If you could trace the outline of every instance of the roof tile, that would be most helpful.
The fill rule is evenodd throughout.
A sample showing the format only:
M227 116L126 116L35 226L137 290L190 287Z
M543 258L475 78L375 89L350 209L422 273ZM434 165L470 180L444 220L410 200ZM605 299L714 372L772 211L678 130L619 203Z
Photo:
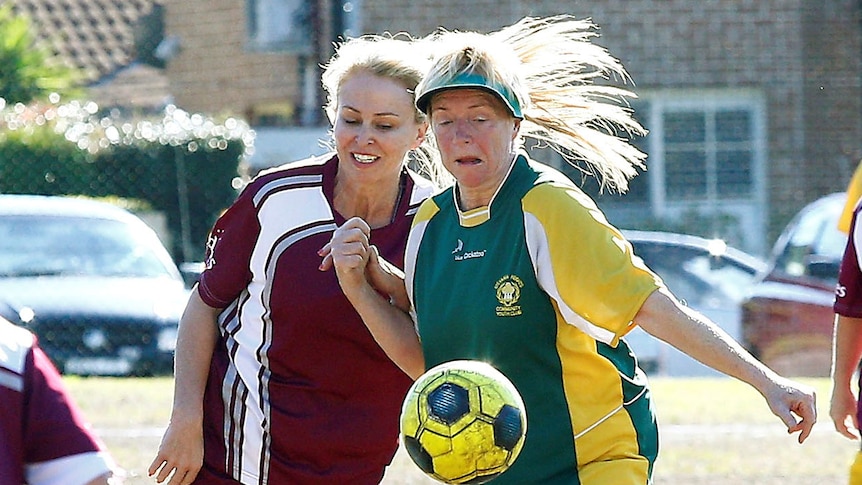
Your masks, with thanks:
M130 64L135 58L134 33L138 19L149 13L156 0L15 0L14 6L17 13L26 14L32 21L36 37L43 41L68 64L82 70L89 81L95 81Z

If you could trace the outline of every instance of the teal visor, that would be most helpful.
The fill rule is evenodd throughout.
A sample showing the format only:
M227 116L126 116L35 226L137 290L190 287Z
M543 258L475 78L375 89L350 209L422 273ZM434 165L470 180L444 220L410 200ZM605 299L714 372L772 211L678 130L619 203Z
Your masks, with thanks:
M449 89L462 88L471 88L484 90L495 95L503 102L514 117L519 119L523 119L520 102L513 92L501 84L492 82L480 74L463 72L448 80L443 80L439 83L435 85L428 84L424 86L424 91L416 98L416 105L419 110L427 115L431 97L435 94Z

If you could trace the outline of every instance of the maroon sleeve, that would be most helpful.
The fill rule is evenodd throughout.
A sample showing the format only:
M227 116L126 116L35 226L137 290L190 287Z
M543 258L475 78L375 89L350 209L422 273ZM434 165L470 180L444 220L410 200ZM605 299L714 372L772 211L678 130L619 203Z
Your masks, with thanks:
M860 208L857 207L852 219L849 236L841 264L833 309L835 313L844 316L856 318L862 317L862 269L860 269L857 244L862 240L862 225L857 224Z
M234 301L251 280L250 259L260 228L254 203L252 187L248 187L225 213L218 219L209 236L206 248L206 267L201 275L198 290L203 302L214 308L224 308Z
M27 463L44 461L82 453L106 450L104 446L91 430L83 415L68 393L57 370L38 345L34 344L25 364L24 403L24 458Z

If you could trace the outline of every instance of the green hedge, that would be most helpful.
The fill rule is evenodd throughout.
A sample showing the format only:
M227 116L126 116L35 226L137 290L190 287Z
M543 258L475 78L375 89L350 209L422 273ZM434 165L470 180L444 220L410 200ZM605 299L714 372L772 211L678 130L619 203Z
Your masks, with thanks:
M239 185L239 166L253 144L253 132L243 122L230 118L220 121L170 107L159 117L131 119L98 115L92 105L72 104L43 107L12 107L2 110L3 118L0 122L0 193L18 193L52 195L80 195L96 197L117 197L142 201L145 205L166 215L173 245L170 249L178 262L201 260L207 233L218 216L234 199Z
M31 132L21 130L0 132L0 193L25 193L51 195L58 194L88 194L90 185L97 175L91 156L66 140L62 134L58 134L46 128L39 128Z

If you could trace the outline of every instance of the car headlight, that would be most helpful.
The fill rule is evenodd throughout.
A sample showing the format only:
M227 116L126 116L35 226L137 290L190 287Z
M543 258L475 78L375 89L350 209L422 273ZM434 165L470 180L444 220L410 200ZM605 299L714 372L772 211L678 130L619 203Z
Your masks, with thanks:
M174 327L168 327L160 330L157 337L157 347L160 351L167 352L173 352L176 348L176 342L178 334L178 329Z
M35 313L33 309L25 306L21 308L18 312L19 319L22 323L27 324L31 322L35 317Z

